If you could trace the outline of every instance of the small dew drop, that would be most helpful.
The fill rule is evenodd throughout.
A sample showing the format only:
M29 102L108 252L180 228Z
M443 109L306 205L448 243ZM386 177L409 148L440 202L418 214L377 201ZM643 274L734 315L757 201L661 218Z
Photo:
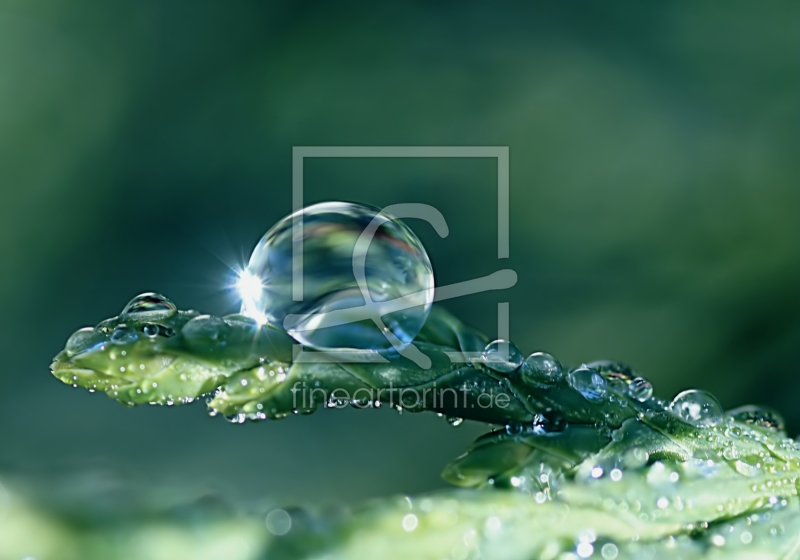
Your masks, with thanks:
M670 405L670 409L677 417L686 422L698 427L704 427L716 425L722 420L722 408L719 402L711 393L701 390L688 390L681 393L674 398Z
M491 369L498 372L507 374L519 369L523 362L523 356L514 344L509 341L498 339L488 344L483 351L482 359L484 364Z
M608 385L605 378L595 370L583 366L571 371L569 375L570 385L586 399L592 401L599 401L603 399L606 394Z
M119 325L114 330L110 338L112 343L122 345L131 343L136 341L138 337L135 331L131 328L124 325Z
M637 401L644 402L651 398L653 394L653 388L651 383L647 379L640 377L635 377L630 383L628 387L628 394Z
M534 384L541 383L552 383L558 380L562 375L562 367L556 358L549 354L544 352L536 352L527 357L520 368L520 373L524 381Z

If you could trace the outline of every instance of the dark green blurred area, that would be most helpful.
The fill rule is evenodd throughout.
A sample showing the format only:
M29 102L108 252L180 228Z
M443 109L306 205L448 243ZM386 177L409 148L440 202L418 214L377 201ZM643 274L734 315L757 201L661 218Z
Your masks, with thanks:
M438 471L485 428L467 425L454 429L436 416L332 410L284 421L234 426L205 416L204 407L126 409L103 396L70 390L48 374L49 361L75 329L116 314L137 292L162 291L181 307L225 314L237 307L225 286L263 233L291 210L292 145L498 145L511 147L511 259L497 260L496 166L492 160L310 160L305 167L306 201L353 200L379 205L422 201L444 212L451 236L439 240L426 223L409 222L429 249L439 285L470 279L510 266L520 274L516 288L452 301L447 307L488 334L496 332L496 302L510 301L512 337L524 352L545 349L569 364L610 357L630 362L652 381L662 398L692 386L709 389L728 407L756 401L782 410L794 435L800 430L800 251L798 7L795 2L546 3L517 9L477 2L399 6L314 4L72 0L68 2L6 1L0 4L0 281L2 392L0 407L1 464L8 470L48 475L95 465L140 479L207 487L224 493L300 502L353 500L396 492L418 492L442 485Z

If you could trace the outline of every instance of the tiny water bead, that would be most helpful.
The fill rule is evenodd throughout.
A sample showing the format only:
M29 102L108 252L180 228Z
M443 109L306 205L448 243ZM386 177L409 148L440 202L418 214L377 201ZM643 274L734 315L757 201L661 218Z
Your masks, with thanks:
M127 344L137 341L138 335L134 329L123 324L116 327L112 333L110 339L113 344Z
M389 213L367 205L339 202L329 202L310 206L283 219L267 232L255 248L246 269L240 276L238 285L242 298L241 313L262 322L270 322L286 330L294 338L305 345L317 348L385 349L410 343L421 329L428 315L433 299L434 278L430 260L422 244L410 228ZM303 229L296 234L294 224L301 219ZM302 290L302 299L295 302L296 290ZM299 246L293 240L302 239L302 252L296 250ZM301 277L302 284L293 282Z
M681 419L688 423L698 427L705 427L714 425L718 423L722 420L722 407L719 402L711 393L701 390L687 390L677 395L670 404L670 408L673 413Z
M538 383L552 383L557 380L562 376L562 369L561 365L556 358L549 354L544 352L536 352L527 357L520 368L520 373L524 381L535 384Z
M598 401L603 399L607 391L608 387L606 379L599 373L595 370L584 366L582 366L571 371L569 375L569 379L570 385L586 399L592 401Z
M489 343L485 348L482 355L483 363L489 368L500 373L510 373L519 368L523 362L523 357L521 353L513 343L506 340L499 339Z

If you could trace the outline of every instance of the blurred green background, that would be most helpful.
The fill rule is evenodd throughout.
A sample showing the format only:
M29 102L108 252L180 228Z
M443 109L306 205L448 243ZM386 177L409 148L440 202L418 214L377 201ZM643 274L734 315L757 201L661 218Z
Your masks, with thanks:
M797 2L539 3L516 8L478 2L403 5L140 0L135 2L5 0L0 3L0 358L0 466L6 470L46 476L92 468L146 481L197 486L231 496L265 496L281 502L333 502L440 487L439 470L485 428L467 424L455 429L433 415L338 411L238 427L206 416L203 407L127 409L102 396L67 388L48 374L49 361L75 329L116 314L140 291L162 291L180 306L220 314L237 309L227 285L231 266L242 264L263 232L291 210L292 145L498 145L511 147L511 259L496 259L496 169L493 160L311 160L305 166L306 201L355 200L380 206L401 202L431 203L444 213L452 233L442 241L424 223L410 222L429 249L439 284L468 280L510 265L520 280L510 292L474 295L448 304L461 318L490 334L496 331L496 302L510 300L512 337L523 351L548 350L567 364L612 357L632 363L668 398L688 386L711 389L726 407L757 401L783 411L794 435L800 430L800 338L799 39Z

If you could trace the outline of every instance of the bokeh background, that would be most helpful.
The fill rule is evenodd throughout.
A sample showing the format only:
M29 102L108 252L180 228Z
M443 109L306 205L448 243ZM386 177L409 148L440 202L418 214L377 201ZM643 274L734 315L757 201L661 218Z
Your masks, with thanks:
M242 264L263 232L291 210L291 152L295 145L498 145L511 147L511 259L497 261L496 168L493 160L311 160L305 166L306 201L353 200L378 205L422 201L443 211L452 232L440 240L425 223L411 223L429 249L439 284L461 281L511 266L520 280L509 292L476 295L447 303L461 318L490 334L496 331L496 302L510 301L512 339L526 352L547 349L567 364L610 357L630 362L649 378L662 398L692 386L709 389L728 407L756 401L782 410L794 435L800 430L800 249L798 9L796 2L696 2L544 3L513 7L481 2L384 4L141 0L135 2L7 0L0 4L0 426L0 464L6 471L33 476L112 472L117 478L164 485L190 485L228 496L260 496L284 503L333 503L440 487L439 470L485 428L467 423L454 429L438 417L386 411L325 411L306 417L241 426L206 417L203 406L127 409L103 396L70 389L49 375L48 365L72 331L115 314L140 291L161 291L183 307L219 314L237 309L228 285L231 267Z

